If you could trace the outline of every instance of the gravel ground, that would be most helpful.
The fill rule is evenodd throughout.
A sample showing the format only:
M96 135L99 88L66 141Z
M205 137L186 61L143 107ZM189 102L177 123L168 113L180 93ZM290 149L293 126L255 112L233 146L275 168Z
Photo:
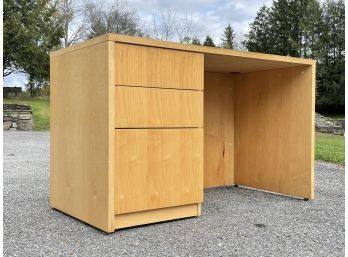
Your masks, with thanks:
M49 132L4 132L4 256L177 256L318 256L344 256L344 168L336 165L320 162L316 162L316 199L306 202L302 200L241 188L228 187L206 190L204 203L201 217L161 223L126 229L107 235L92 227L60 212L50 209L48 201L49 155Z

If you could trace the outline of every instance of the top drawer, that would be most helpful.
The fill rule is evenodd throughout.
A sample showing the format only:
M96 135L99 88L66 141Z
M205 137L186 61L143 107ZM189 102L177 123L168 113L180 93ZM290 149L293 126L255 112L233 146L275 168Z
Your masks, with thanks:
M204 58L203 54L199 53L190 52L152 47L127 44L120 43L116 43L115 51L116 69L116 85L151 87L169 88L186 89L203 90L204 72Z

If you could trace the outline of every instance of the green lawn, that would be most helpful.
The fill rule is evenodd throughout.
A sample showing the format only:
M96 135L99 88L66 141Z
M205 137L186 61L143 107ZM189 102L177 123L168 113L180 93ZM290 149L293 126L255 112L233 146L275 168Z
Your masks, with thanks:
M49 100L47 99L30 99L24 98L26 99L4 99L4 103L7 104L26 104L31 106L32 107L33 115L34 125L33 129L36 131L42 131L49 130Z
M342 165L344 165L345 157L345 147L344 136L333 135L321 133L316 132L315 147L315 159L317 160L321 160L336 163Z

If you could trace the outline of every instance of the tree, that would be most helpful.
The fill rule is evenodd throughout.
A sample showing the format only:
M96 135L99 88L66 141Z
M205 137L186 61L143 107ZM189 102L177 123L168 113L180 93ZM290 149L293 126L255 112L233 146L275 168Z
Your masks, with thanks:
M63 44L63 47L67 47L77 43L82 40L86 37L87 23L87 17L85 9L79 0L59 0L58 5L58 9L60 13L62 22L63 22L64 36L62 44Z
M237 32L239 33L235 33L235 40L234 49L237 49L241 51L247 51L247 49L245 45L244 46L244 42L246 39L245 34L241 32Z
M257 13L255 20L250 24L250 29L249 33L245 36L246 40L243 43L249 51L259 52L266 53L271 53L273 49L272 48L271 39L270 32L271 34L270 13L270 9L264 4Z
M40 87L47 84L49 76L49 51L59 47L63 34L63 30L58 12L55 3L49 0L4 0L4 61L3 74L6 76L14 72L26 74L31 85L31 95L34 96L34 87Z
M18 14L20 10L16 4L15 0L7 0L2 4L4 4L3 9L4 9L3 20L4 20L3 35L4 46L3 53L3 75L4 77L9 75L15 71L20 69L19 65L18 54L19 51L22 47L22 40L25 39L25 35L24 26L18 26L20 18Z
M163 9L153 14L152 27L152 33L151 31L152 36L156 39L163 40L169 40L173 39L175 33L176 27L177 11L173 9Z
M215 45L212 38L208 35L207 36L203 44L204 46L208 46L215 47Z
M182 41L181 43L183 43L195 45L201 45L201 43L199 39L200 38L194 37L185 37Z
M248 50L260 52L294 56L299 57L312 58L317 60L317 85L316 110L322 112L344 112L344 93L345 71L344 67L345 53L344 39L345 29L344 21L345 17L343 0L326 0L321 3L317 0L274 0L271 8L262 6L255 19L250 25L250 30L246 37L244 43Z
M300 23L303 16L303 4L307 0L295 0L291 1L287 0L279 0L273 1L273 5L271 8L270 18L271 28L270 34L271 38L271 43L273 47L272 53L276 54L293 56L298 57L300 56L301 42L301 38Z
M314 56L314 51L312 54L311 49L314 49L316 45L316 40L318 33L318 23L320 19L319 1L315 0L274 0L272 5L270 8L264 5L260 9L255 19L250 25L250 31L246 36L247 40L244 43L248 50L252 51L277 54L284 55L288 55L296 57L309 56Z
M334 1L328 0L323 3L321 14L321 27L319 37L319 46L317 68L317 89L316 106L317 110L324 112L344 112L344 104L345 66L345 24L344 1L342 0Z
M193 37L191 41L191 44L194 45L201 45L201 43L199 39L200 38L194 37Z
M194 23L192 15L184 14L180 14L177 9L164 8L157 11L152 14L152 26L150 26L150 30L148 33L150 37L161 40L167 40L176 41L182 43L188 43L192 38Z
M192 15L187 15L187 14L180 17L178 17L177 22L175 25L175 28L178 39L179 42L181 43L185 42L185 39L190 38L192 33L193 20Z
M305 7L303 17L300 24L301 31L302 37L301 42L302 44L300 57L301 56L305 58L310 58L314 59L318 56L319 46L319 36L321 32L321 12L320 3L316 0L309 0L307 5Z
M142 32L139 26L137 18L134 11L129 9L125 2L121 0L117 0L111 5L106 5L102 3L98 4L92 3L88 3L86 6L86 10L89 23L90 30L87 38L93 38L97 36L102 35L106 33L112 33L129 35L136 36L141 36Z
M230 24L228 24L228 25L224 30L223 35L221 39L222 43L221 45L223 48L232 49L234 48L235 42L235 34Z

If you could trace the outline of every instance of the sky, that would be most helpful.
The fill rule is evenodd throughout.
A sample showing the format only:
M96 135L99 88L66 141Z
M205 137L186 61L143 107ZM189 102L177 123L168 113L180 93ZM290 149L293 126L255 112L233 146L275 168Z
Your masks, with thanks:
M212 37L215 43L219 43L224 28L230 23L239 39L242 35L248 32L249 28L249 23L252 22L255 17L257 12L263 4L269 5L273 0L128 0L127 5L136 12L137 16L142 22L144 27L148 27L152 22L152 16L158 11L166 9L174 10L178 16L191 16L194 23L192 34L202 39L209 35ZM19 86L23 87L26 83L26 77L22 75L11 75L4 78L4 86ZM112 0L107 1L112 3Z
M128 3L138 14L142 20L149 21L151 20L151 15L158 10L165 9L171 9L176 10L179 15L192 15L194 21L197 26L196 28L197 36L203 38L208 34L213 38L215 42L219 42L223 30L229 22L237 34L247 34L249 27L249 23L252 22L255 17L257 12L263 4L270 5L271 0L160 0L129 0Z

